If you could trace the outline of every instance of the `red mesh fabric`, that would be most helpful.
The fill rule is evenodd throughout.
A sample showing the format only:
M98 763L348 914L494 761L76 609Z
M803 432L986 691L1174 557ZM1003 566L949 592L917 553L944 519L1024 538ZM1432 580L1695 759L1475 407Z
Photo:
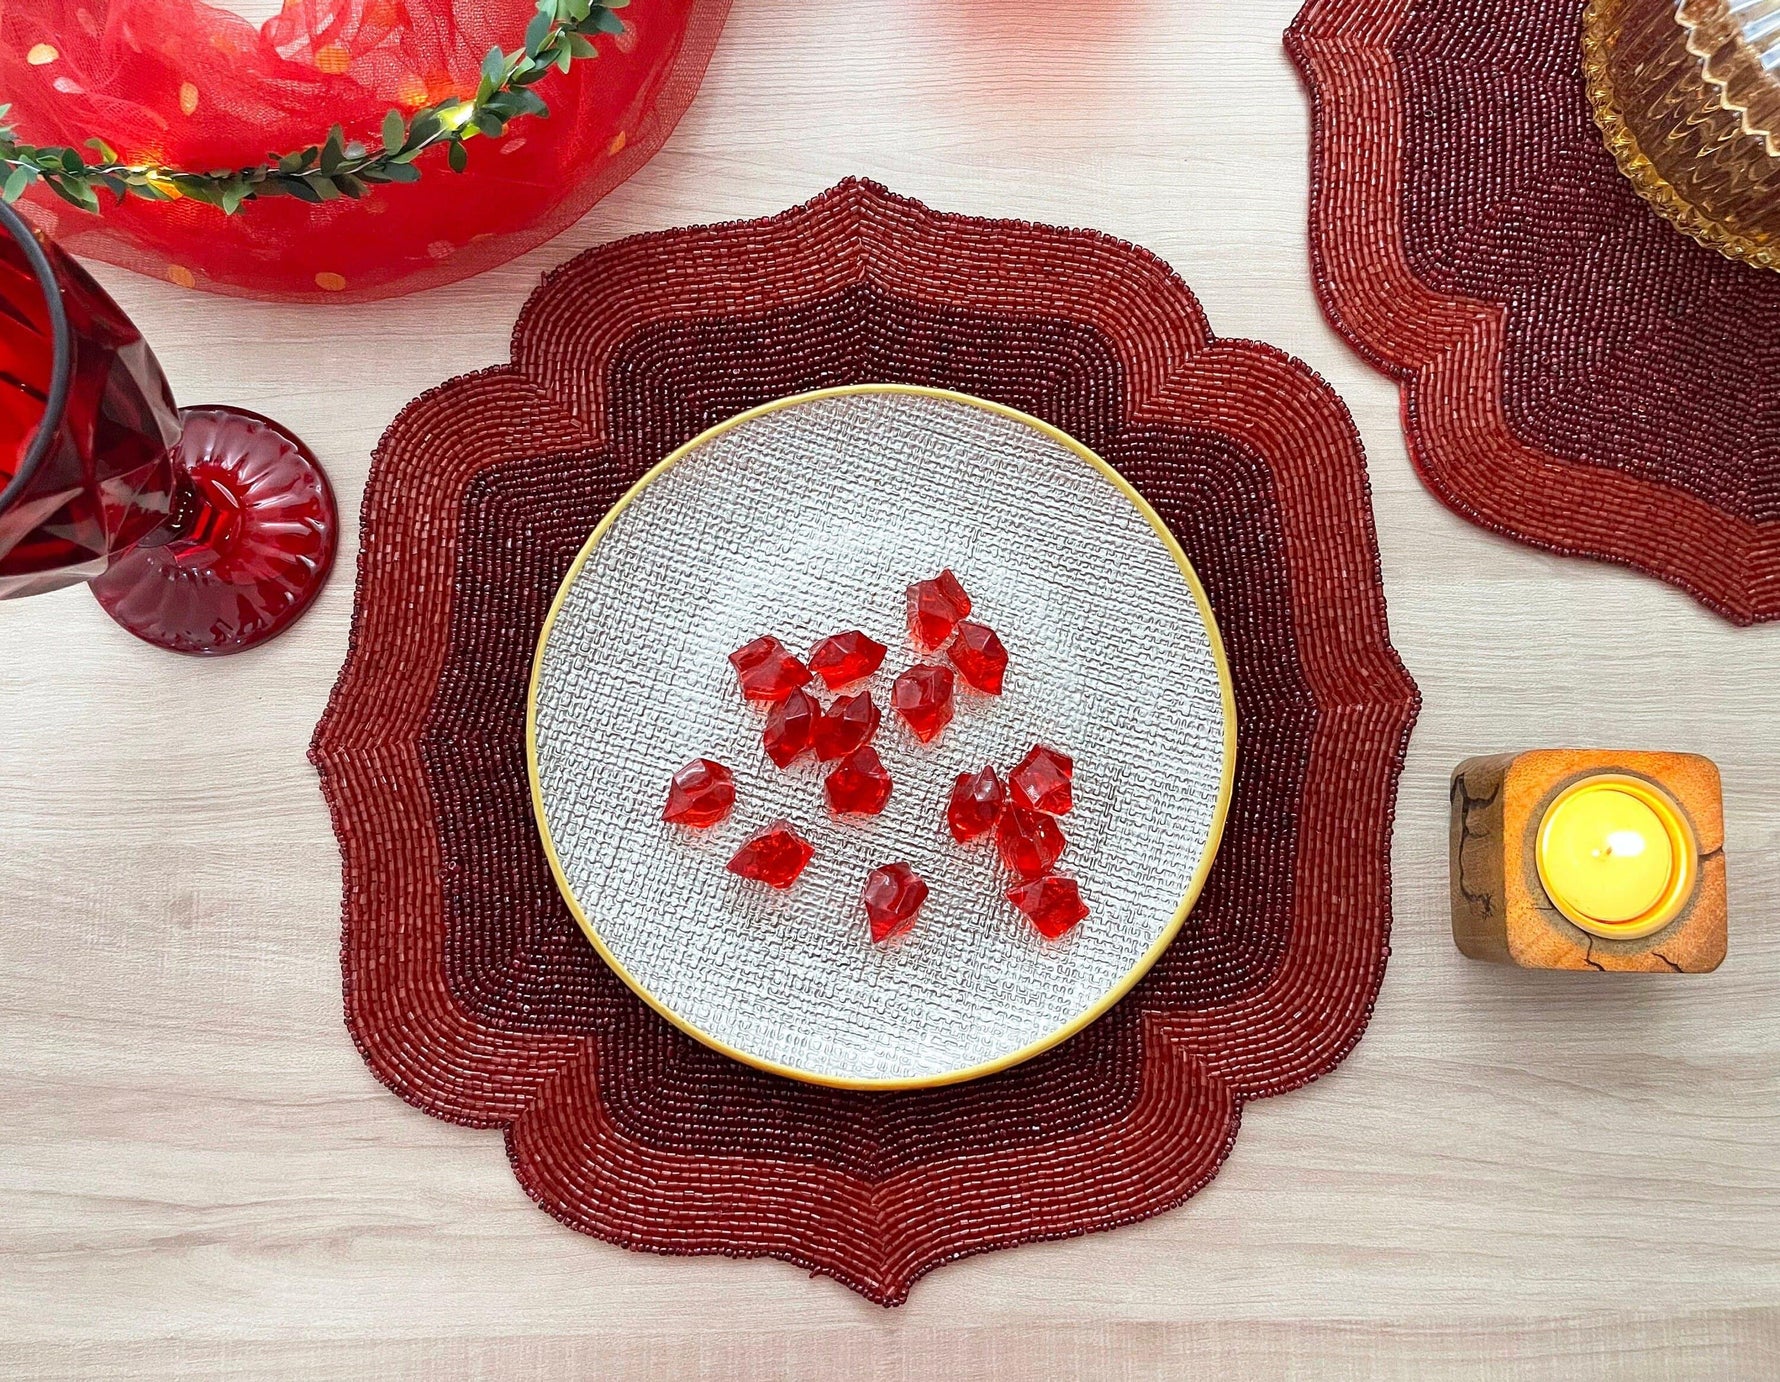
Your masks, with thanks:
M470 276L521 254L561 231L654 154L692 99L726 15L730 0L638 0L622 12L627 32L595 40L601 55L545 78L536 88L551 116L516 121L501 139L470 139L467 171L452 175L441 147L421 157L419 183L378 187L367 198L313 206L287 196L255 201L232 217L201 203L131 201L90 216L39 186L26 199L31 218L73 252L209 291L276 299L369 299L409 292ZM385 112L472 93L489 47L516 48L535 9L530 0L295 0L260 29L198 0L26 0L0 7L0 82L22 140L80 147L88 137L105 138L126 160L153 160L198 171L241 166L322 141L332 123L373 144Z
M1286 35L1314 105L1311 237L1318 290L1328 316L1367 358L1400 380L1411 457L1439 498L1472 521L1540 547L1627 563L1682 586L1726 617L1744 623L1780 617L1780 274L1731 261L1673 231L1620 175L1591 118L1582 71L1579 0L1311 0Z
M367 492L352 650L312 749L342 846L345 874L344 961L347 1023L378 1078L435 1117L504 1130L514 1171L535 1201L568 1226L635 1249L787 1258L890 1305L937 1263L987 1249L1113 1227L1177 1205L1211 1178L1230 1146L1244 1102L1302 1085L1339 1062L1366 1025L1388 951L1390 826L1401 759L1419 698L1388 642L1362 450L1345 408L1311 371L1266 345L1215 339L1187 287L1148 253L1099 235L939 214L852 181L771 220L642 236L584 254L550 276L521 313L511 363L452 381L407 407L380 442ZM524 707L531 654L554 589L600 514L666 452L735 412L792 392L865 381L922 383L969 391L1036 413L1094 446L1141 490L1175 531L1207 586L1229 651L1239 711L1239 761L1231 818L1205 893L1174 944L1134 993L1081 1035L1008 1073L934 1091L859 1094L801 1085L728 1061L655 1016L596 958L556 893L532 822L524 763Z

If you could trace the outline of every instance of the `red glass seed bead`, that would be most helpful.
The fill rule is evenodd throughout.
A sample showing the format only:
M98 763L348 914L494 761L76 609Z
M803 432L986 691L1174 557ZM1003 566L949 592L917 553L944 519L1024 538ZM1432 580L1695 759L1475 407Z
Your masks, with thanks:
M853 814L874 815L881 812L891 793L893 782L874 749L867 745L856 750L843 759L824 781L830 807L837 814Z
M951 636L957 623L971 612L972 604L962 585L950 570L946 569L935 579L916 582L907 588L909 631L917 647L924 651L937 650Z
M1049 872L1065 849L1066 841L1061 830L1050 816L1010 804L1004 811L997 826L997 849L1004 867L1019 881L1030 881Z
M763 733L763 746L769 758L779 767L786 767L813 745L817 725L822 716L821 706L810 694L797 688L771 708Z
M699 759L687 764L673 775L667 801L662 814L663 821L695 828L707 828L727 819L736 797L732 773L724 765L707 759Z
M928 885L905 861L880 867L869 874L864 888L863 899L873 941L880 944L906 933L912 926L929 893Z
M797 880L814 854L813 846L786 821L778 819L753 836L738 849L726 866L729 871L743 878L761 882L776 889L788 888Z
M897 678L892 691L892 706L922 742L930 742L953 718L953 674L948 667L922 664L909 668Z
M987 766L978 773L957 775L947 809L948 827L953 838L961 843L977 838L992 828L1001 816L1005 800L1004 789L992 766Z
M775 638L763 637L747 644L728 656L736 671L743 694L747 699L770 702L778 702L811 680L810 671Z
M887 648L856 629L824 638L812 652L807 665L832 691L874 673L883 662Z
M1073 807L1072 790L1073 759L1044 745L1035 745L1025 758L1008 774L1008 785L1014 800L1020 805L1051 815L1067 815Z
M1082 900L1075 879L1062 875L1052 874L1009 888L1006 893L1008 900L1029 918L1037 930L1047 939L1057 939L1072 929L1090 912Z
M818 758L825 762L836 760L872 741L881 723L881 713L868 691L853 695L837 697L822 715L814 729L814 744Z
M975 689L993 695L1001 695L1008 656L1005 648L992 628L986 625L966 620L957 624L954 638L946 654L966 682Z

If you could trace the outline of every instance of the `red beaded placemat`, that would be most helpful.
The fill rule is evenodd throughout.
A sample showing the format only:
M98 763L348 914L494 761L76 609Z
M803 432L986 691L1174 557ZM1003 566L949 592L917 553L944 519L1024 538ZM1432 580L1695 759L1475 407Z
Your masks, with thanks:
M1676 233L1622 178L1591 117L1582 69L1580 0L1310 0L1286 35L1313 100L1311 243L1318 291L1329 318L1370 361L1400 380L1411 458L1442 501L1473 522L1540 547L1630 564L1677 584L1740 624L1780 617L1780 273L1735 262Z
M1362 450L1345 407L1310 370L1269 346L1214 338L1188 288L1149 253L1094 233L943 215L856 180L773 219L641 236L583 254L548 277L520 314L510 363L451 381L406 407L379 444L367 491L352 649L312 748L344 853L344 973L348 1028L380 1080L435 1117L504 1131L513 1169L533 1199L568 1226L635 1249L786 1258L889 1305L934 1265L975 1252L1130 1223L1179 1203L1209 1181L1232 1144L1244 1102L1300 1086L1336 1065L1364 1029L1385 965L1390 914L1389 839L1397 778L1419 697L1389 644ZM599 961L557 895L531 816L524 752L525 697L534 645L557 584L599 515L659 458L719 420L778 396L864 381L931 384L987 397L1040 416L1094 448L1142 491L1177 534L1207 588L1229 652L1241 726L1237 783L1222 848L1203 897L1170 950L1125 1001L1079 1036L1011 1071L964 1085L902 1093L848 1092L799 1084L737 1064L687 1038L649 1010Z

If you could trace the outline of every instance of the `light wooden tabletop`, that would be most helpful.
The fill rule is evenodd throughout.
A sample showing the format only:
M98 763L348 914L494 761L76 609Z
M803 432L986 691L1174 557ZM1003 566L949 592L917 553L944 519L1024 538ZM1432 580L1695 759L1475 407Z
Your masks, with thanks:
M984 1377L1773 1375L1780 1363L1780 941L1767 923L1780 902L1780 629L1736 631L1673 590L1622 570L1550 558L1465 526L1418 485L1405 458L1393 386L1359 362L1318 315L1306 270L1306 105L1279 43L1295 0L1119 0L1047 7L1008 0L739 0L700 99L655 162L552 245L464 285L362 308L281 307L210 298L110 269L100 275L152 341L180 398L244 403L298 429L331 470L347 520L341 569L306 622L264 651L207 664L159 653L123 635L80 588L0 607L0 1362L7 1373L107 1375L179 1370L244 1374ZM1305 1091L1253 1106L1223 1173L1186 1207L1127 1230L985 1256L935 1271L893 1312L781 1263L639 1256L572 1234L532 1207L510 1174L499 1137L433 1122L377 1085L342 1028L338 956L339 859L304 747L345 651L359 498L373 441L407 397L455 373L503 359L512 318L540 272L586 246L639 230L774 212L856 172L946 209L1094 226L1156 250L1186 276L1221 334L1269 340L1314 365L1350 403L1370 456L1394 638L1427 700L1400 793L1393 958L1370 1033L1341 1069ZM1706 978L1529 974L1466 962L1451 946L1446 915L1446 779L1469 753L1569 743L1670 748L1712 755L1726 780L1732 931L1729 961Z

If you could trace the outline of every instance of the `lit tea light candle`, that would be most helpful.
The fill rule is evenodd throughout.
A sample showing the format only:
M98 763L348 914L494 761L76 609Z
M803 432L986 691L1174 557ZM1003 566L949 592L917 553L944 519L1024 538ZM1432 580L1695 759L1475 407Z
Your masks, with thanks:
M1540 881L1553 904L1571 921L1589 933L1611 939L1634 940L1664 928L1686 904L1694 889L1696 846L1684 813L1666 794L1645 781L1604 773L1579 781L1562 792L1544 813L1535 850Z
M1455 770L1451 784L1451 900L1454 943L1469 957L1535 969L1704 973L1717 967L1726 953L1728 923L1721 782L1715 765L1701 755L1637 750L1540 749L1468 759Z

